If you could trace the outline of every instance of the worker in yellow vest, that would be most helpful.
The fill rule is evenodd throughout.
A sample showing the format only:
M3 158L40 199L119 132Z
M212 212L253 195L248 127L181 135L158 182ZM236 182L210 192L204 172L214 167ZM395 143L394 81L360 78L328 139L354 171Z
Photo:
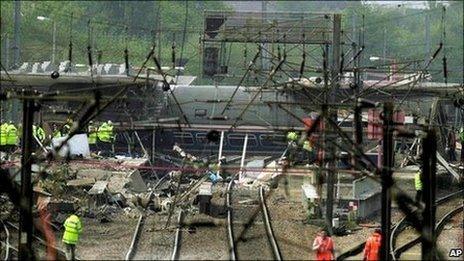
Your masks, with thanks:
M114 142L114 135L113 131L114 127L111 121L110 120L108 121L103 123L98 130L98 138L101 142L110 143Z
M41 126L39 126L33 125L33 136L42 143L43 143L46 137L45 134L45 132Z
M98 130L95 126L93 122L94 121L90 121L88 127L88 140L89 146L91 151L95 149L97 141L97 134Z
M290 141L296 142L298 140L298 136L297 132L293 131L289 131L287 134L287 140Z
M99 141L102 146L101 147L103 151L109 151L108 145L112 146L111 147L111 151L114 152L114 143L115 137L113 131L114 127L111 121L109 120L106 122L102 123L102 125L98 128L97 135Z
M299 136L298 135L294 130L292 130L287 133L288 146L287 147L287 152L286 154L290 165L294 165L293 164L297 155L298 144L297 144Z
M304 160L308 162L308 164L312 162L313 160L313 149L310 140L306 139L303 144L303 150L305 157L305 159Z
M58 138L62 137L61 131L60 131L55 123L52 126L52 137L50 138Z
M80 220L78 216L74 214L72 214L65 220L64 225L63 224L65 230L63 236L62 241L65 245L66 259L69 260L75 260L75 248L82 230L82 225Z
M67 118L66 122L64 126L62 128L61 134L63 135L67 135L69 134L73 124L73 120L71 118Z
M19 141L18 130L12 122L10 121L6 128L6 143L7 149L9 152L13 152L18 144Z
M5 122L0 125L0 146L2 151L6 151L7 139L7 131L8 123Z

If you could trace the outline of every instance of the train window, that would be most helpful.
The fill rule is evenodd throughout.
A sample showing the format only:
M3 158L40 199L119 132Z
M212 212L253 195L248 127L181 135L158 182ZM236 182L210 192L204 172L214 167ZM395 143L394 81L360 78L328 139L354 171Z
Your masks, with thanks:
M210 142L207 138L207 133L197 133L196 136L196 140L199 145L206 146L218 146L219 142L218 143Z
M204 144L208 143L208 141L206 137L206 133L197 133L196 136L197 142L200 144Z
M179 144L185 144L189 145L194 144L194 138L192 134L187 132L174 132L174 142L175 142Z
M227 136L230 146L242 147L244 142L245 136L245 134L230 134ZM247 147L253 147L257 146L257 141L256 136L252 134L248 134L248 140Z
M262 146L268 146L283 145L287 145L287 143L285 135L279 134L264 134L260 135L260 141Z
M195 117L205 117L207 114L207 110L205 109L195 109Z

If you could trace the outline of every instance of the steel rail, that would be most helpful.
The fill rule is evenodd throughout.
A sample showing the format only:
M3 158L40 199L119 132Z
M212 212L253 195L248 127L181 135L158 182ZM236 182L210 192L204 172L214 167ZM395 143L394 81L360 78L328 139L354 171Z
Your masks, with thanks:
M462 205L450 211L446 214L442 218L437 224L436 227L437 237L440 235L444 228L445 224L449 222L452 217L456 215L460 212L464 210L464 205Z
M265 198L264 196L265 194L264 186L260 186L260 203L262 210L265 227L269 242L271 244L275 260L282 260L282 258L280 250L276 240L270 220L269 214Z
M50 247L56 251L56 258L60 260L62 259L65 260L66 258L66 256L65 251L61 249L56 246L52 246L48 245L46 241L36 235L33 235L33 238L40 244L47 247ZM3 223L16 230L19 230L18 226L10 222L7 221ZM17 252L19 251L10 245L10 249L15 250L13 251ZM75 259L77 260L81 260L76 257Z
M399 249L395 248L396 244L396 240L398 236L405 228L409 226L408 221L407 223L406 217L403 217L392 230L392 235L390 244L391 246L390 252L394 260L395 258L396 260L396 253ZM447 195L436 200L435 204L437 206L447 202L463 194L464 190L460 190L455 192L454 192ZM418 210L416 210L412 213L414 213Z
M141 228L144 222L145 218L144 214L141 214L138 220L135 231L132 238L131 244L125 256L125 260L131 260L134 255L136 252L136 245L139 239L140 235Z
M179 247L181 239L181 234L183 214L183 210L181 210L178 217L178 223L176 231L175 241L174 242L173 251L171 256L171 260L177 260L178 258L179 251L180 247Z
M464 206L462 205L450 211L446 214L442 218L436 225L436 234L437 238L441 233L446 223L448 223L451 218L456 215L460 212L464 210ZM403 253L422 241L420 236L404 244L398 248L397 248L393 254L395 258L400 258L402 253Z
M406 217L403 217L399 222L392 226L392 231L391 244L392 248L394 247L396 243L396 239L400 232L406 228ZM354 256L362 252L364 248L366 241L356 245L356 246L341 254L337 257L337 260L344 260L349 257ZM439 205L445 203L454 198L455 198L463 193L464 193L464 190L460 190L455 192L454 192L447 195L441 198L436 200L436 205ZM393 257L396 250L391 250L392 255Z
M136 229L132 238L132 240L131 244L127 253L126 252L125 260L131 260L132 258L135 254L137 249L136 248L138 242L140 237L141 232L141 229L145 223L146 216L142 213L139 218L137 224ZM161 178L156 185L155 184L154 189L156 189L159 185L161 181ZM148 196L149 200L152 196L154 191L151 191ZM166 177L165 175L163 178Z
M5 245L6 250L5 251L5 256L4 260L7 261L5 260L10 260L9 257L10 256L9 252L11 245L10 247L9 238L10 236L9 231L5 223L2 221L3 226L6 234Z
M232 194L232 189L234 184L235 176L236 175L234 175L228 185L227 190L226 202L227 210L227 231L228 235L227 235L229 243L229 250L230 260L236 260L236 248L233 230L233 215L232 198L231 200Z

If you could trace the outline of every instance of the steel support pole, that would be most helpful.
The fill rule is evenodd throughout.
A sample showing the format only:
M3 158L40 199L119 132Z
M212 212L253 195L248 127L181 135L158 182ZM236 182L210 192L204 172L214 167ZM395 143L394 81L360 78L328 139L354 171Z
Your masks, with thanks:
M382 56L383 54L383 60L386 60L387 58L387 30L386 26L384 26L383 35L383 51Z
M392 178L394 162L393 145L393 104L390 102L385 102L383 112L383 158L382 176L381 178L382 182L381 199L381 224L382 234L381 253L380 260L391 260L390 249L391 225L391 186L393 182Z
M335 93L339 87L340 74L339 76L340 65L341 32L341 14L334 14L333 21L332 50L332 55L330 90L328 98L328 103L332 104L335 103ZM333 234L332 224L333 212L334 190L334 179L335 171L334 173L335 161L335 147L332 145L328 146L335 138L332 132L331 133L332 128L328 128L329 124L327 123L326 128L329 132L326 136L327 141L325 145L326 150L327 164L328 169L327 176L327 192L326 215L327 228L330 234ZM328 116L335 122L337 122L337 112L328 107Z
M427 63L430 58L430 41L431 43L430 36L430 14L428 11L425 15L425 51L424 64L428 64Z
M333 152L334 148L330 143L334 141L328 141L333 137L330 133L325 135L327 140L325 144L326 151L325 158L326 166L328 170L327 173L327 187L326 210L326 224L329 234L333 234L332 223L333 216L334 186L334 171L333 167L334 167L335 160ZM330 115L330 108L329 110L328 109ZM326 124L326 129L328 126ZM331 117L331 115L328 116Z
M360 92L360 84L361 86L358 69L359 65L359 55L354 59L353 64L354 69L353 72L353 80L355 97L356 97L354 112L354 118L353 123L355 144L362 152L363 150L362 146L363 138L362 114L362 109L361 104L358 103L358 96ZM356 156L356 147L352 155L352 164L356 167L359 163L359 162ZM357 47L356 43L352 43L352 49L353 55L357 54Z
M331 85L332 89L331 96L331 101L333 101L335 96L335 92L339 87L339 81L340 77L339 73L340 69L341 37L341 14L334 14L333 23L332 47L332 56L331 79Z
M56 45L56 23L57 22L53 21L53 39L52 56L52 62L51 60L52 65L55 65L55 61Z
M20 59L20 30L21 16L20 12L21 8L21 1L17 0L19 1L14 1L14 40L12 49L13 49L13 65L14 69L19 67Z
M328 58L329 48L328 44L325 44L323 54L323 71L324 91L325 89L324 98L325 104L323 104L321 110L322 110L322 114L324 118L324 126L321 137L322 141L322 157L320 165L321 169L318 175L323 175L325 174L322 168L326 167L327 159L327 146L328 140L326 130L327 122L326 118L328 114L328 99L329 83L328 62ZM316 185L318 192L321 196L320 199L322 199L322 182L319 181L322 180L318 177L316 180ZM331 229L331 221L327 218L333 214L331 213L327 213L327 206L325 215L326 219L326 226Z
M151 159L153 164L155 164L155 158L156 142L156 130L155 128L152 132L152 138Z
M421 178L423 185L423 200L425 204L424 212L422 212L423 222L421 237L422 250L421 248L422 256L422 260L436 260L436 246L435 223L436 204L434 204L435 200L436 186L436 160L437 162L436 153L437 148L436 133L434 130L429 130L426 137L423 140L423 151L422 155L423 159L423 166Z
M245 162L246 154L248 139L248 132L245 136L243 147L241 160L240 165L239 178L239 182L241 182L243 175L244 170L243 170Z
M19 1L14 1L14 27L13 52L13 64L12 68L16 69L19 68L20 64L20 53L21 55L20 48L20 37L21 29L20 31L21 17L21 1L17 0ZM20 111L19 102L16 100L12 100L12 104L11 119L14 123L18 123L18 117L19 119L18 111Z
M330 184L329 176L331 177L330 171L326 172L327 177L326 184L327 188L326 209L325 217L326 221L326 226L330 234L332 231L332 226L333 188L333 184ZM329 48L327 43L324 50L323 62L323 66L324 70L323 75L324 80L325 98L326 103L322 105L322 114L324 117L328 117L329 112L328 108L329 98L327 93L329 89L328 82L328 72L327 68L328 60L328 54ZM322 132L323 150L323 157L321 167L326 168L329 164L328 154L329 150L328 145L330 141L327 132L328 122L326 118L324 118L324 128ZM321 195L322 193L322 184L318 184L321 188ZM324 171L321 171L320 175L323 175ZM316 178L317 182L319 183L319 178Z
M5 68L8 69L9 69L9 41L8 35L6 35L5 40Z
M220 143L219 147L218 160L218 165L217 178L220 178L221 168L221 161L223 149L224 135L224 131L221 131Z
M261 69L264 71L268 71L270 70L269 61L270 57L268 52L262 52L261 55ZM262 25L266 24L266 18L267 6L267 2L268 1L264 0L262 2L261 0L262 21ZM261 47L263 50L268 50L269 44L267 43L263 43L262 42Z
M23 100L23 124L21 147L22 154L21 163L21 188L20 192L21 194L20 202L19 238L19 260L30 260L34 257L32 249L32 231L33 227L32 204L32 195L33 197L32 189L31 174L32 158L33 128L34 104L34 100Z

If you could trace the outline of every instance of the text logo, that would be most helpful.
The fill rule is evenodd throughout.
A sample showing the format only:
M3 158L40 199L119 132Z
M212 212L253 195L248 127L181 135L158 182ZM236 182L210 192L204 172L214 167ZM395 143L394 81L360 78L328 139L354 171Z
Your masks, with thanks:
M455 249L451 249L449 253L449 257L460 257L463 253L463 249L457 248L453 248Z

